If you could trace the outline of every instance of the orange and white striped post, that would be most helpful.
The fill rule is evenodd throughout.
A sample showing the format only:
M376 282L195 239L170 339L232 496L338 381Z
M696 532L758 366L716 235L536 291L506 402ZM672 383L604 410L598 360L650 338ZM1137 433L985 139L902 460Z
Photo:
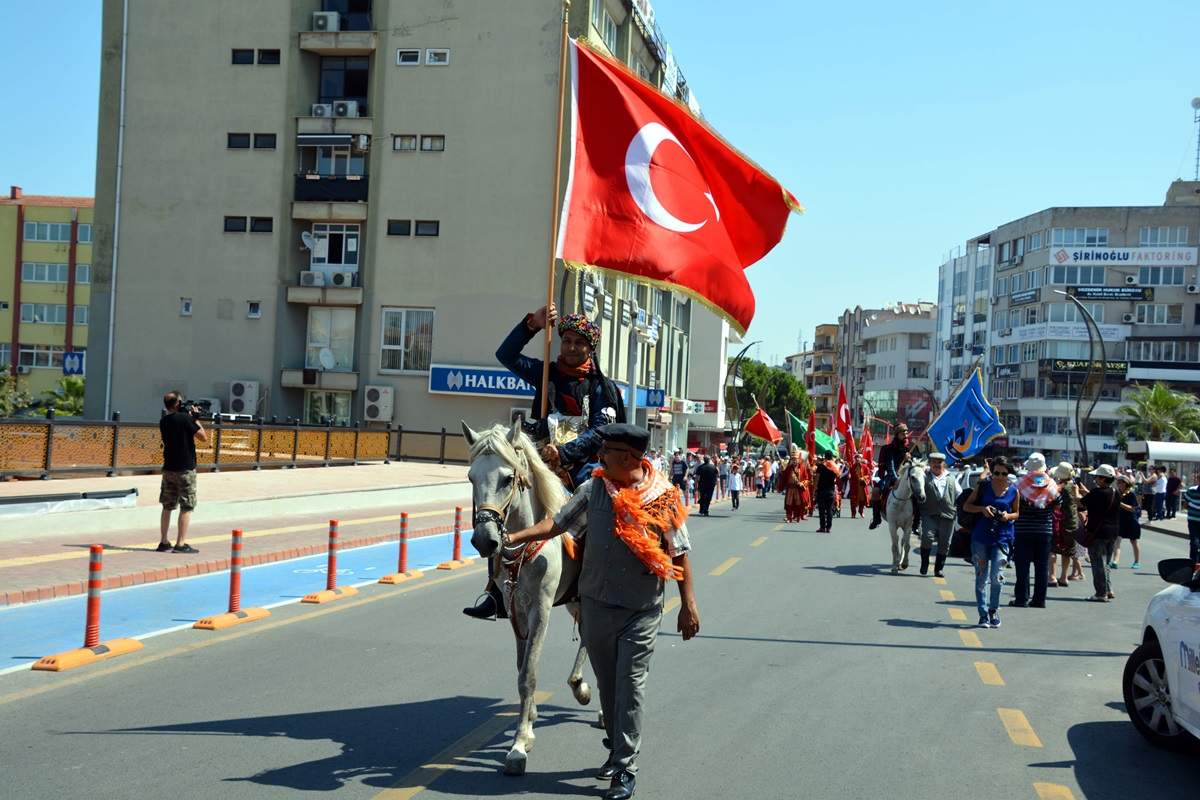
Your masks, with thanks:
M99 544L90 545L87 601L86 606L84 643L83 647L44 657L33 664L31 669L42 671L64 671L142 649L142 643L133 639L116 639L100 643L100 611L101 591L103 586L102 569L103 546Z
M455 511L453 535L452 556L451 560L438 565L438 570L451 570L460 568L468 565L473 562L473 559L464 559L462 556L461 539L462 527L462 508L456 506Z
M243 530L234 528L232 535L230 566L230 583L228 612L203 618L193 625L193 629L218 630L242 623L264 618L270 616L269 611L261 608L241 609L241 571L243 563Z
M325 590L308 594L302 599L302 603L322 603L358 594L357 589L350 587L337 588L337 581L338 520L330 520L327 557L327 585Z
M380 578L379 583L393 585L415 578L421 577L423 573L419 571L409 571L408 566L408 512L402 512L401 517L399 547L398 566L397 572Z

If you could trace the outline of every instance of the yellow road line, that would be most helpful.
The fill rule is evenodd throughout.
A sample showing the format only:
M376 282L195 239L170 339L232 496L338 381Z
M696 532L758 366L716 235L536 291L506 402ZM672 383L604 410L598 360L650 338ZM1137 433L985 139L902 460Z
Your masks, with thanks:
M950 591L946 590L939 590L939 595L942 601L953 601L956 599L954 593Z
M947 580L943 577L933 577L933 583L937 585L947 585Z
M767 541L767 536L762 536L750 543L750 547L757 547L761 545Z
M1015 745L1027 747L1039 748L1043 746L1041 741L1032 728L1024 713L1018 709L998 708L998 714L1010 738Z
M665 602L663 609L663 613L666 614L682 605L679 597L672 597Z
M965 613L962 609L956 608L950 608L948 611L949 617L953 620L961 622L964 622L968 619Z
M1040 800L1075 800L1072 792L1069 787L1063 785L1043 782L1035 782L1033 786Z
M772 532L777 532L781 531L785 529L785 525L782 523L776 525L772 528Z
M448 746L425 764L402 778L390 787L374 795L374 800L409 800L424 791L432 783L447 772L456 769L460 764L454 761L481 749L504 731L512 722L518 712L515 708L496 715ZM545 703L552 696L552 692L538 691L535 695L535 704Z
M732 557L727 559L710 572L710 576L721 576L742 559L739 557Z
M0 559L0 568L26 566L64 560L88 558L90 552L85 548L73 548L69 551L51 553L34 556ZM244 541L281 534L322 530L328 530L328 522L270 528L254 531L244 531ZM355 526L399 521L402 517L398 514L354 519L339 522L339 530ZM227 542L231 539L229 532L189 538L189 543L196 544ZM410 513L409 520L420 518L453 514L453 509ZM130 552L142 552L136 549L106 549L105 558ZM154 549L157 545L157 541L126 546L132 548ZM82 534L83 539L92 534ZM94 537L103 537L101 533Z
M390 589L382 590L351 601L320 607L313 611L286 618L249 626L223 635L206 634L196 642L140 657L111 662L111 666L80 672L33 689L19 691L0 696L0 706L85 682L140 666L160 661L178 655L186 654L255 634L318 618L330 614L352 609L465 577L478 575L484 569L476 567L463 569L442 577L433 579L422 579L396 590Z
M962 642L965 646L975 648L982 648L982 643L978 636L975 632L967 630L960 630L959 635Z
M1002 686L1006 685L996 666L990 662L977 661L973 663L982 682L987 685L998 686Z

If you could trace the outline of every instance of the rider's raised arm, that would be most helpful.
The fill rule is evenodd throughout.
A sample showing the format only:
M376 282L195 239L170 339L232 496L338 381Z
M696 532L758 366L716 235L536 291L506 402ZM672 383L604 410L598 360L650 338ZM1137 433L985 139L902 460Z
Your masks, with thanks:
M496 352L496 358L501 364L523 380L534 386L540 386L542 377L543 360L523 355L522 350L538 333L540 329L531 328L530 323L533 315L527 315L507 336Z

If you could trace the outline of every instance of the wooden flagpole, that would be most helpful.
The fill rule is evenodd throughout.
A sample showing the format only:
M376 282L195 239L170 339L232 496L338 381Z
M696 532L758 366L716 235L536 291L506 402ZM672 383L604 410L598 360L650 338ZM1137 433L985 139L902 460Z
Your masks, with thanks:
M562 10L558 91L558 108L555 122L556 132L554 152L553 189L551 200L551 218L546 290L547 321L544 340L540 419L547 416L549 397L549 377L550 359L553 337L553 326L549 323L548 310L553 303L556 278L556 253L560 208L560 192L563 128L563 118L565 111L565 96L568 53L568 25L571 0L564 0Z

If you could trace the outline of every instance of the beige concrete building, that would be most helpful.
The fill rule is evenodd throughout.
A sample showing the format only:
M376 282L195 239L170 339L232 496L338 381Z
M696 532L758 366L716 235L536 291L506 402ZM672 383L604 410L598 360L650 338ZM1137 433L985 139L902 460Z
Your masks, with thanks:
M856 426L869 416L892 424L903 421L914 431L924 429L933 417L933 344L937 326L937 304L920 301L911 303L899 303L879 309L847 308L840 317L837 345L839 380L846 386L847 398ZM883 423L873 429L877 433L883 433ZM836 404L836 387L832 403Z
M342 424L365 419L427 430L508 419L513 408L529 408L530 388L508 378L493 356L497 345L524 314L543 304L549 238L561 3L557 0L470 2L463 0L211 0L104 0L95 251L87 410L94 418L120 410L126 419L157 419L162 391L178 387L193 397L213 397L227 411ZM630 340L638 347L637 378L655 409L687 397L691 304L668 293L609 280L593 283L560 272L556 294L565 309L583 308L603 322L602 366L613 378L626 379ZM645 1L575 0L569 31L609 50L650 82L696 106ZM643 413L638 417L686 437L686 412L667 424ZM540 357L540 340L526 351Z

